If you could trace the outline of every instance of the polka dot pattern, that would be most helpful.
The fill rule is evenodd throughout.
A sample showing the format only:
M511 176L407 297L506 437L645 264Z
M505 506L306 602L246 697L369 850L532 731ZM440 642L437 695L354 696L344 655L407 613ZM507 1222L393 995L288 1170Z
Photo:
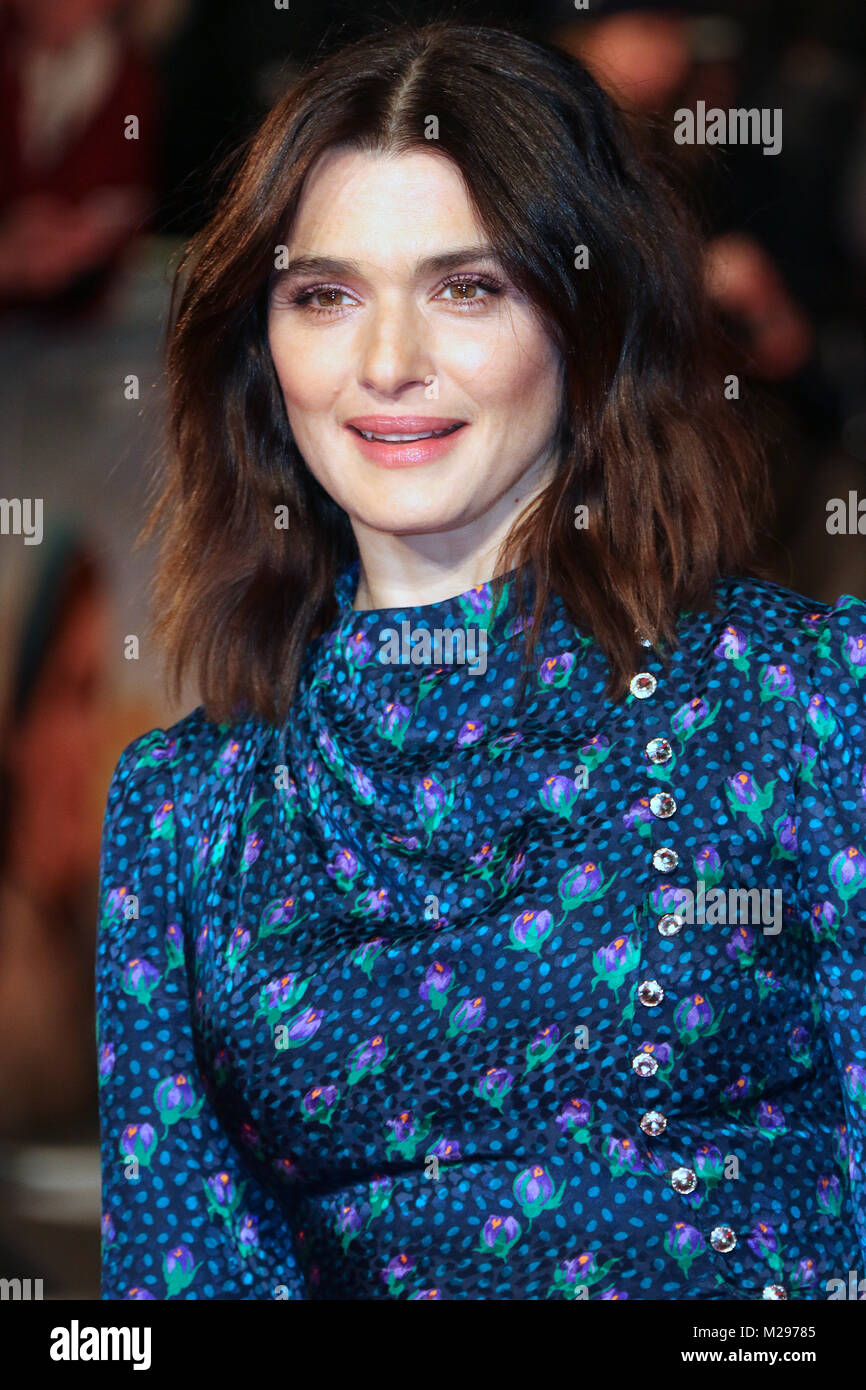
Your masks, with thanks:
M254 718L218 727L200 709L128 745L111 780L103 834L96 989L103 1186L103 1299L818 1299L866 1262L866 604L849 594L824 605L762 580L725 577L716 586L716 610L681 614L677 647L666 654L635 642L635 680L624 699L603 698L607 666L594 640L574 626L558 596L549 602L522 702L523 642L511 585L496 606L489 586L416 608L354 612L356 566L338 577L336 620L307 650L293 708L280 729Z

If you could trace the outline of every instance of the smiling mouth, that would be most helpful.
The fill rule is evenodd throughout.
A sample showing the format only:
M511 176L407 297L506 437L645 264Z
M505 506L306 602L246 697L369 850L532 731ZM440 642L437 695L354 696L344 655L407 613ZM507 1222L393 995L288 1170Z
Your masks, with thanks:
M349 427L369 441L396 443L416 442L432 438L440 438L445 437L464 427L463 421L444 429L411 433L395 433L383 434L362 430L354 426Z

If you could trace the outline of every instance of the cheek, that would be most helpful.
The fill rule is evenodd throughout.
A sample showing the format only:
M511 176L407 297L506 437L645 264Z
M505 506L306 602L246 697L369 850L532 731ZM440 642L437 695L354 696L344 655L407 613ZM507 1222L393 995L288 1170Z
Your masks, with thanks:
M277 328L269 332L270 352L287 407L299 410L314 410L326 408L334 398L341 378L341 355L335 343L328 349L319 337L297 333L282 332Z
M509 415L519 414L530 401L540 404L548 398L555 398L556 358L546 338L531 332L515 333L507 327L492 343L460 343L449 356L449 364L454 376L478 404L494 407Z

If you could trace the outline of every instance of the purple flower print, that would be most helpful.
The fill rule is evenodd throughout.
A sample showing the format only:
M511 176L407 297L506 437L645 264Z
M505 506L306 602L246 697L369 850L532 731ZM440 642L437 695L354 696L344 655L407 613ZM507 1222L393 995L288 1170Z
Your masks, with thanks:
M554 921L551 914L547 910L521 912L513 921L510 934L511 940L510 949L525 950L537 955L554 929Z
M798 852L797 829L795 821L788 814L784 814L775 821L773 828L775 842L771 857L779 857L795 859Z
M605 1141L604 1146L605 1155L610 1165L612 1176L618 1176L625 1172L640 1173L644 1171L644 1167L641 1157L634 1144L629 1138L618 1138L610 1135Z
M547 811L568 820L579 799L579 794L574 781L563 775L557 774L546 778L539 792L539 797L542 807Z
M170 1298L175 1296L191 1283L199 1266L195 1264L194 1258L188 1247L178 1244L163 1255L163 1273L166 1286L166 1296Z
M747 1238L747 1244L758 1259L766 1261L772 1269L777 1270L781 1269L781 1257L779 1241L774 1228L763 1221L759 1221L754 1225L750 1234Z
M572 673L575 663L575 655L571 652L567 652L547 658L542 662L538 672L539 686L543 689L548 687L561 689L567 685Z
M649 837L651 824L654 820L650 807L650 799L647 795L633 801L622 817L622 821L627 829L638 829L638 833L644 833Z
M258 859L262 849L263 841L262 837L256 832L252 832L245 838L244 848L240 867L242 872L247 872Z
M359 630L346 639L344 649L347 660L355 668L360 669L367 665L373 659L374 649L363 630Z
M348 779L350 788L355 799L361 804L365 806L371 805L375 799L375 791L372 781L362 769L351 765L348 770Z
M470 999L461 1000L452 1011L449 1020L449 1026L446 1036L451 1037L464 1033L474 1031L480 1027L486 1015L486 1002L482 996L477 996Z
M866 676L866 634L862 633L855 635L851 635L846 638L842 650L843 657L849 669L858 681Z
M356 1238L362 1228L362 1218L356 1207L349 1202L341 1206L337 1214L335 1225L336 1234L340 1237L344 1254L351 1241Z
M817 1185L817 1203L819 1211L826 1215L835 1216L840 1215L842 1204L842 1192L838 1176L834 1174L820 1176Z
M783 664L774 665L770 664L763 667L759 678L760 692L760 698L762 702L775 698L786 700L796 698L796 685L790 666Z
M234 968L250 948L251 942L251 934L245 927L237 926L231 934L229 944L226 954L226 960L230 969Z
M161 1119L165 1127L164 1135L170 1126L182 1118L193 1118L199 1114L203 1104L203 1098L197 1098L189 1079L184 1073L177 1073L159 1082L154 1090L154 1100Z
M749 1078L741 1076L724 1088L723 1094L728 1101L734 1104L738 1104L748 1099L751 1092L751 1083Z
M234 1181L229 1173L222 1171L211 1176L205 1180L205 1191L209 1206L215 1214L224 1218L231 1216L241 1199L243 1188L236 1188Z
M722 869L720 856L715 846L708 844L701 847L693 857L693 866L696 878L703 880L708 890L719 882L722 876Z
M593 861L589 861L566 871L559 882L558 891L566 911L596 900L605 894L617 877L616 872L605 882L601 866Z
M755 935L750 927L741 926L736 928L725 948L725 953L729 959L738 963L743 966L751 965L754 961L754 951Z
M160 982L161 978L158 971L148 962L139 958L134 958L126 963L122 977L122 986L124 993L135 999L149 1011L152 993Z
M468 720L462 725L458 733L457 740L457 747L462 748L471 746L478 742L483 736L484 732L484 724L476 721Z
M817 693L811 697L808 705L806 717L808 725L817 737L819 744L823 743L833 732L836 727L836 721L824 695Z
M416 783L414 794L414 803L415 809L426 830L429 843L433 833L453 809L455 800L455 789L453 784L448 792L434 777L426 776Z
M386 703L378 724L379 733L388 740L398 749L402 749L406 734L411 723L412 711L404 704L398 701Z
M330 863L326 864L326 871L341 891L349 891L358 872L359 864L356 855L350 850L346 848L340 848Z
M356 1047L350 1055L348 1063L349 1072L348 1079L351 1085L363 1077L381 1072L390 1059L386 1038L379 1033Z
M731 661L738 669L743 670L747 669L746 658L749 646L747 635L740 629L733 625L727 625L724 630L721 638L713 652L714 656Z
M857 847L849 845L831 858L828 870L830 880L844 904L843 916L847 915L848 904L850 899L859 892L866 880L866 858Z
M689 1043L694 1042L697 1038L710 1036L716 1032L720 1026L722 1015L715 1017L713 1008L708 998L704 994L697 993L686 997L674 1010L674 1023L683 1041Z
M504 1217L496 1214L489 1217L485 1223L480 1236L479 1247L483 1253L493 1253L504 1259L511 1247L520 1237L522 1232L518 1221L512 1216Z
M744 812L749 820L758 827L762 826L764 814L772 803L775 778L761 788L748 771L742 771L725 780L725 789L729 806L733 813Z
M493 1107L501 1111L504 1099L513 1086L514 1080L513 1074L502 1068L493 1068L487 1070L478 1081L476 1089L479 1096L490 1103Z
M386 1121L386 1127L391 1135L385 1147L390 1158L392 1152L396 1152L406 1159L413 1159L418 1148L427 1138L430 1132L430 1125L426 1119L419 1122L412 1111L405 1110L393 1119Z
M419 996L430 1004L437 1012L441 1012L447 1001L447 995L453 981L453 968L449 965L436 961L427 967L423 980L419 988Z
M285 1038L286 1046L290 1048L303 1045L317 1033L321 1025L325 1011L312 1008L307 1008L293 1018L286 1026Z
M526 1049L527 1065L527 1072L550 1058L560 1042L560 1031L556 1024L551 1024L536 1032Z
M339 1099L339 1093L336 1087L332 1085L325 1086L315 1086L306 1092L301 1102L301 1111L304 1118L316 1119L330 1126L333 1111Z
M389 915L391 907L387 888L365 890L356 896L352 909L353 915L381 920Z
M697 697L683 705L672 715L671 724L673 732L683 741L715 719L719 708L718 703L712 713L706 701L702 697Z
M276 933L298 924L297 911L297 902L294 896L288 896L283 898L270 901L262 912L259 928L259 937L262 938Z
M561 1205L566 1185L564 1181L558 1191L547 1170L541 1164L535 1164L519 1173L515 1178L512 1185L512 1191L525 1216L531 1220L543 1211L553 1209Z
M679 1265L684 1275L688 1276L692 1262L707 1249L706 1243L701 1233L694 1227L683 1221L676 1221L668 1230L664 1243L665 1250Z
M236 740L232 739L225 745L218 758L214 770L221 776L225 776L236 766L240 753L240 743Z
M843 1082L844 1088L849 1097L862 1109L866 1112L866 1069L860 1064L849 1062L845 1067L843 1073Z
M157 1139L155 1131L151 1125L145 1123L140 1125L134 1124L127 1125L123 1130L120 1137L119 1146L120 1152L123 1157L133 1159L142 1167L148 1167L157 1146Z
M402 1283L415 1267L416 1261L402 1252L391 1259L382 1271L382 1278L392 1295L397 1296L402 1290Z
M555 1123L562 1133L568 1135L579 1142L587 1142L589 1138L589 1127L591 1122L592 1110L590 1103L584 1098L572 1098L555 1118Z

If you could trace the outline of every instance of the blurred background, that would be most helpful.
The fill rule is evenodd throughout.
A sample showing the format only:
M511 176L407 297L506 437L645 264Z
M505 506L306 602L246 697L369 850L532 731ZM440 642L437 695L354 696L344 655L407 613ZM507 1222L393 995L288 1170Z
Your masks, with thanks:
M866 598L866 11L861 0L727 0L677 5L560 0L452 5L261 0L0 0L0 1277L42 1278L45 1298L99 1298L99 1163L92 983L100 832L110 774L122 749L135 736L180 717L200 702L193 688L174 706L161 689L161 666L144 637L152 553L134 547L160 442L163 402L161 355L171 273L186 238L205 222L222 188L219 162L247 135L286 84L320 53L395 21L438 18L509 23L579 54L629 116L653 118L639 138L661 143L705 222L707 280L738 344L740 380L762 402L778 511L767 548L779 582L829 602L845 591ZM782 152L765 156L759 146L675 145L673 112L702 100L709 106L782 109ZM853 504L854 523L845 535L827 532L827 503L832 497Z

